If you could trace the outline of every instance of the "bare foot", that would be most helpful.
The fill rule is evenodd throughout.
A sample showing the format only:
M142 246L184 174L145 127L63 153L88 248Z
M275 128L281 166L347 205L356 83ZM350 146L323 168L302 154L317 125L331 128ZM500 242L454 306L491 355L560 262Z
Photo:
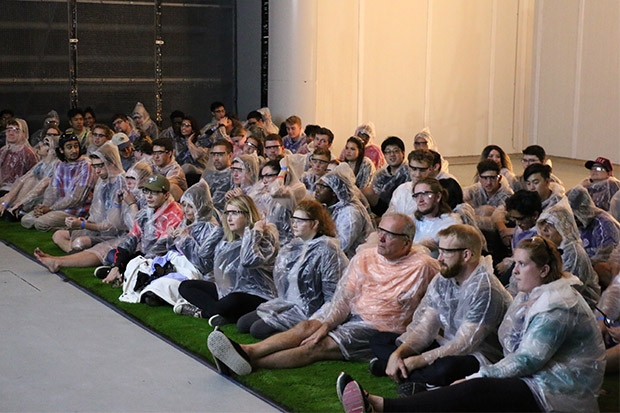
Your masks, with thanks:
M48 271L55 273L60 269L60 265L56 261L53 256L45 253L38 248L35 248L34 255L40 263L47 267Z

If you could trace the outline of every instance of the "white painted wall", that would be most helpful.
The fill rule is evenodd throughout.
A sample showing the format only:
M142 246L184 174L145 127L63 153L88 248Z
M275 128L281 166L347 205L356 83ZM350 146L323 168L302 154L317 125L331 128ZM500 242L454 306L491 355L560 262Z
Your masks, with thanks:
M532 96L531 105L532 121L530 125L531 140L545 147L549 154L580 159L593 159L598 156L605 156L615 163L620 162L620 3L616 0L538 0L535 10L535 21L534 61L532 75Z
M337 0L272 0L270 4L270 70L269 99L274 119L281 120L292 114L299 114L305 123L317 123L330 128L336 135L335 152L339 152L357 124L370 120L376 123L379 140L391 135L400 136L411 150L414 133L429 125L443 155L475 155L488 143L498 144L510 152L522 149L523 131L527 132L530 70L530 49L525 42L531 42L533 0Z

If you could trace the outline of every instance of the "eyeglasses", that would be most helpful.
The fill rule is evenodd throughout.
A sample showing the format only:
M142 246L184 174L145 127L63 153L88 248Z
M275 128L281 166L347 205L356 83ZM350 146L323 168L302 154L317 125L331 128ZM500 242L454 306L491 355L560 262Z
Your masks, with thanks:
M258 148L258 146L251 142L247 141L246 140L246 145L247 145L257 150Z
M91 133L92 136L98 138L105 138L106 136L105 134L93 133Z
M417 200L417 199L422 197L426 197L429 199L430 199L434 196L435 192L431 191L422 191L424 192L413 193L412 196L413 198Z
M388 150L384 151L384 153L385 155L398 154L402 152L400 149L391 149L393 150Z
M594 305L594 309L598 311L602 316L602 320L605 326L609 328L610 327L612 327L616 320L614 320L608 317L598 306Z
M264 174L260 175L260 179L262 179L266 177L267 178L271 178L275 177L279 175L279 173L274 173L272 174Z
M49 132L44 136L49 137L57 137L61 135L57 133L49 133Z
M308 221L315 221L315 219L309 218L304 218L292 216L291 219L291 224L301 224Z
M248 213L243 211L237 210L227 210L223 212L226 217L230 216L237 217L247 214Z
M244 172L244 168L236 167L230 167L231 171L234 172Z
M153 195L163 193L163 191L156 191L146 188L142 188L142 191L144 195Z
M170 151L154 151L153 150L152 155L162 155L167 153Z
M271 146L267 146L266 145L265 150L276 150L280 148L282 146L280 145L275 145Z
M439 253L448 254L450 254L456 252L467 250L469 248L446 248L438 247L438 249Z
M114 125L112 126L116 126L121 124L126 121L120 119L118 120L117 120L112 123Z
M181 126L184 127L190 127L193 126L189 123L181 123Z
M225 109L217 109L213 112L216 113L225 113Z
M220 157L225 155L227 153L225 152L210 152L210 155L215 156L220 156Z
M127 180L134 180L134 181L138 179L135 177L126 175L125 178Z
M404 237L408 239L411 238L406 234L393 232L380 227L378 227L377 230L377 234L381 237L383 236L390 240L394 240L398 237Z
M484 180L493 181L498 179L500 175L495 175L489 176L481 175L480 174L479 179Z
M316 185L316 187L327 188L331 189L332 188L328 185L321 182L318 182Z
M426 145L429 143L426 141L415 141L414 144L416 146Z
M607 172L607 171L604 167L600 166L594 166L590 169L593 171L600 172Z
M311 161L312 162L320 164L328 164L331 162L329 161L328 161L316 158L312 158Z
M91 167L95 169L97 169L104 168L105 164L103 163L91 163Z
M409 167L413 172L417 172L418 171L423 173L427 171L429 168L430 167L423 168L425 167L417 167L409 165Z
M17 127L7 127L6 130L9 131L15 132L21 130Z

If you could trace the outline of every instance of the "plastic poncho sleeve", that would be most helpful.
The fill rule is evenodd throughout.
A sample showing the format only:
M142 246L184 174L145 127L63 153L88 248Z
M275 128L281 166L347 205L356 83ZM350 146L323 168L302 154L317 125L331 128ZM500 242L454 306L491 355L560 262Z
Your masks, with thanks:
M326 310L323 316L321 317L323 322L327 324L331 330L344 322L348 317L351 311L350 303L352 302L356 294L356 284L359 278L355 271L351 271L353 266L350 263L345 273L338 283L331 302L328 303L321 309Z
M620 316L620 276L617 275L613 280L606 290L602 293L601 298L598 304L598 308L610 318L616 321ZM601 316L598 312L595 312L596 317Z
M434 341L442 326L438 310L429 305L428 292L420 303L414 314L412 321L408 327L405 335L401 336L401 342L411 348L414 352L419 353L425 349ZM430 290L439 277L438 275L431 283L428 289Z
M213 268L215 248L223 236L223 230L220 226L209 223L205 223L201 227L201 233L197 234L189 228L191 233L182 236L172 241L172 245L181 253L204 274L211 272Z
M541 370L563 344L568 334L569 325L566 321L569 317L566 309L557 309L537 314L531 321L524 334L516 351L507 355L497 363L490 366L483 366L480 370L483 377L505 378L529 376Z
M361 165L355 180L355 183L358 188L363 189L371 185L375 172L375 167L372 161L365 156Z
M242 241L241 252L241 265L246 268L258 268L269 264L273 265L279 249L277 238L277 231L273 225L269 225L265 231L261 231L254 229L250 229L246 227Z
M45 193L44 205L47 205L50 209L55 211L68 209L75 206L80 206L84 204L90 195L95 183L95 177L88 162L83 161L77 174L74 181L70 184L64 181L66 177L63 173L55 173L49 186ZM64 186L68 189L62 197L58 197L58 189ZM61 162L59 165L63 165ZM57 172L60 170L56 169Z

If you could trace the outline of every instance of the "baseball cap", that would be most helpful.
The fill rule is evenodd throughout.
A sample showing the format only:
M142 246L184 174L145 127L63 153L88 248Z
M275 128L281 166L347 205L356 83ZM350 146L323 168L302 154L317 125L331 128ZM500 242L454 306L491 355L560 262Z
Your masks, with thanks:
M131 145L131 142L129 138L125 133L120 132L115 134L114 134L111 141L117 146L119 150L125 149Z
M162 191L168 192L170 188L170 185L168 180L165 176L158 174L149 177L146 182L141 185L140 188L145 188L150 190L160 192L164 192Z
M592 168L594 164L599 164L603 167L609 172L613 171L613 167L611 162L609 159L602 157L598 157L594 160L586 161L585 166L588 170Z

